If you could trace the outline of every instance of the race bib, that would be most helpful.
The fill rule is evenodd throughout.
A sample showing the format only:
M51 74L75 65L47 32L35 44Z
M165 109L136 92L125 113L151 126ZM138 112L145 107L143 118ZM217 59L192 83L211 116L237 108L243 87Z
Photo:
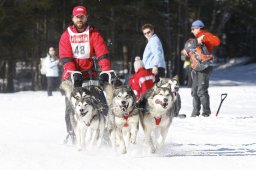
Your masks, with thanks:
M85 32L81 33L76 33L72 32L70 28L68 26L68 30L70 37L70 39L73 55L74 58L82 59L86 59L90 58L90 49L89 32L89 26L88 26Z

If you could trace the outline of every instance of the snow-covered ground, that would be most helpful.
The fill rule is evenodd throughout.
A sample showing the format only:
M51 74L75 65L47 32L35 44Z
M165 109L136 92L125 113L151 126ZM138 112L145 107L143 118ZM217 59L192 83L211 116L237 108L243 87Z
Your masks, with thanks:
M0 169L5 170L103 170L174 170L254 170L256 166L256 82L256 64L234 66L226 65L215 69L212 75L209 91L211 98L211 103L212 115L207 118L202 117L194 118L189 117L192 109L192 99L189 88L181 88L180 92L182 100L182 106L181 113L185 113L188 117L184 119L175 118L170 128L164 148L158 154L148 154L143 145L143 133L141 128L138 135L137 145L129 146L127 154L121 155L113 151L111 147L105 144L100 148L87 151L78 152L76 148L69 144L64 146L63 141L66 134L65 130L64 115L64 97L57 92L55 92L53 97L47 97L46 91L35 92L29 91L10 94L0 94ZM219 105L222 93L229 94L223 103L218 117L213 116Z

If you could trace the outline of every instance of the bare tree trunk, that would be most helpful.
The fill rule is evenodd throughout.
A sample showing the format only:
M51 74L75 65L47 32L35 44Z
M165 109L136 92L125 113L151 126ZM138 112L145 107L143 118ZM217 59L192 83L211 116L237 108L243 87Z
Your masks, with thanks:
M110 34L111 38L112 39L108 40L108 45L111 46L112 54L112 55L116 55L116 47L115 32L116 32L115 27L115 20L114 22L115 18L115 10L113 6L111 9L111 22L112 20L111 29L110 27L111 32Z
M173 37L172 36L171 28L170 17L167 17L166 20L166 27L167 37L167 41L166 41L169 51L164 55L168 55L167 57L165 56L166 58L166 77L171 77L173 73L172 74L173 70L171 69L175 68L173 66L174 64L174 60L176 58L172 56L172 48L173 50L172 46L174 43L172 45L172 38L175 38ZM168 0L164 2L166 6L166 11L165 11L167 16L170 16L170 0Z
M127 75L126 80L127 82L128 80L128 75L126 73L128 72L128 47L124 45L123 46L123 58L124 56L123 60L124 58L123 63L123 68L125 75Z
M181 35L181 25L184 25L182 24L181 11L182 5L183 4L179 3L178 10L178 19L177 36L176 51L176 59L177 63L176 61L177 65L176 63L177 69L177 74L179 78L182 77L182 70L180 69L181 65L180 53L181 49L180 45L181 41L180 43Z
M0 14L2 14L0 17L0 23L3 21L6 16L6 14L4 12ZM0 0L0 7L4 7L3 6L6 0Z
M0 67L1 79L0 80L1 80L0 84L1 82L0 87L0 92L5 92L6 86L5 80L6 78L6 65L5 67L6 63L6 61L4 58L2 61L1 59Z
M9 92L14 92L15 88L14 90L14 84L15 68L15 61L11 58L7 60L6 69L6 76L5 76L7 80L7 85L6 92L11 93Z

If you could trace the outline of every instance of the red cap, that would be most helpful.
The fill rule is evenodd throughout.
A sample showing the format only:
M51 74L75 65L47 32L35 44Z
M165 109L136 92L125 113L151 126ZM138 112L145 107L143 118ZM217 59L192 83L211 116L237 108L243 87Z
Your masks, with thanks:
M75 16L82 15L87 16L87 12L85 7L83 6L76 6L75 8L74 6L73 12L73 16Z

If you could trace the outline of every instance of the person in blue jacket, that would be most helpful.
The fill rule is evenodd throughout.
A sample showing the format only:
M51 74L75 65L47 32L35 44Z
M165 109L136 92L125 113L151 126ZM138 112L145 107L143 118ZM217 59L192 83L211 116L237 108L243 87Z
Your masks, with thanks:
M142 27L142 31L145 37L148 41L143 54L143 60L144 66L147 70L151 70L152 72L156 77L156 84L160 79L158 78L163 77L165 77L166 64L162 44L160 40L156 34L154 32L154 26L151 24L144 24Z

